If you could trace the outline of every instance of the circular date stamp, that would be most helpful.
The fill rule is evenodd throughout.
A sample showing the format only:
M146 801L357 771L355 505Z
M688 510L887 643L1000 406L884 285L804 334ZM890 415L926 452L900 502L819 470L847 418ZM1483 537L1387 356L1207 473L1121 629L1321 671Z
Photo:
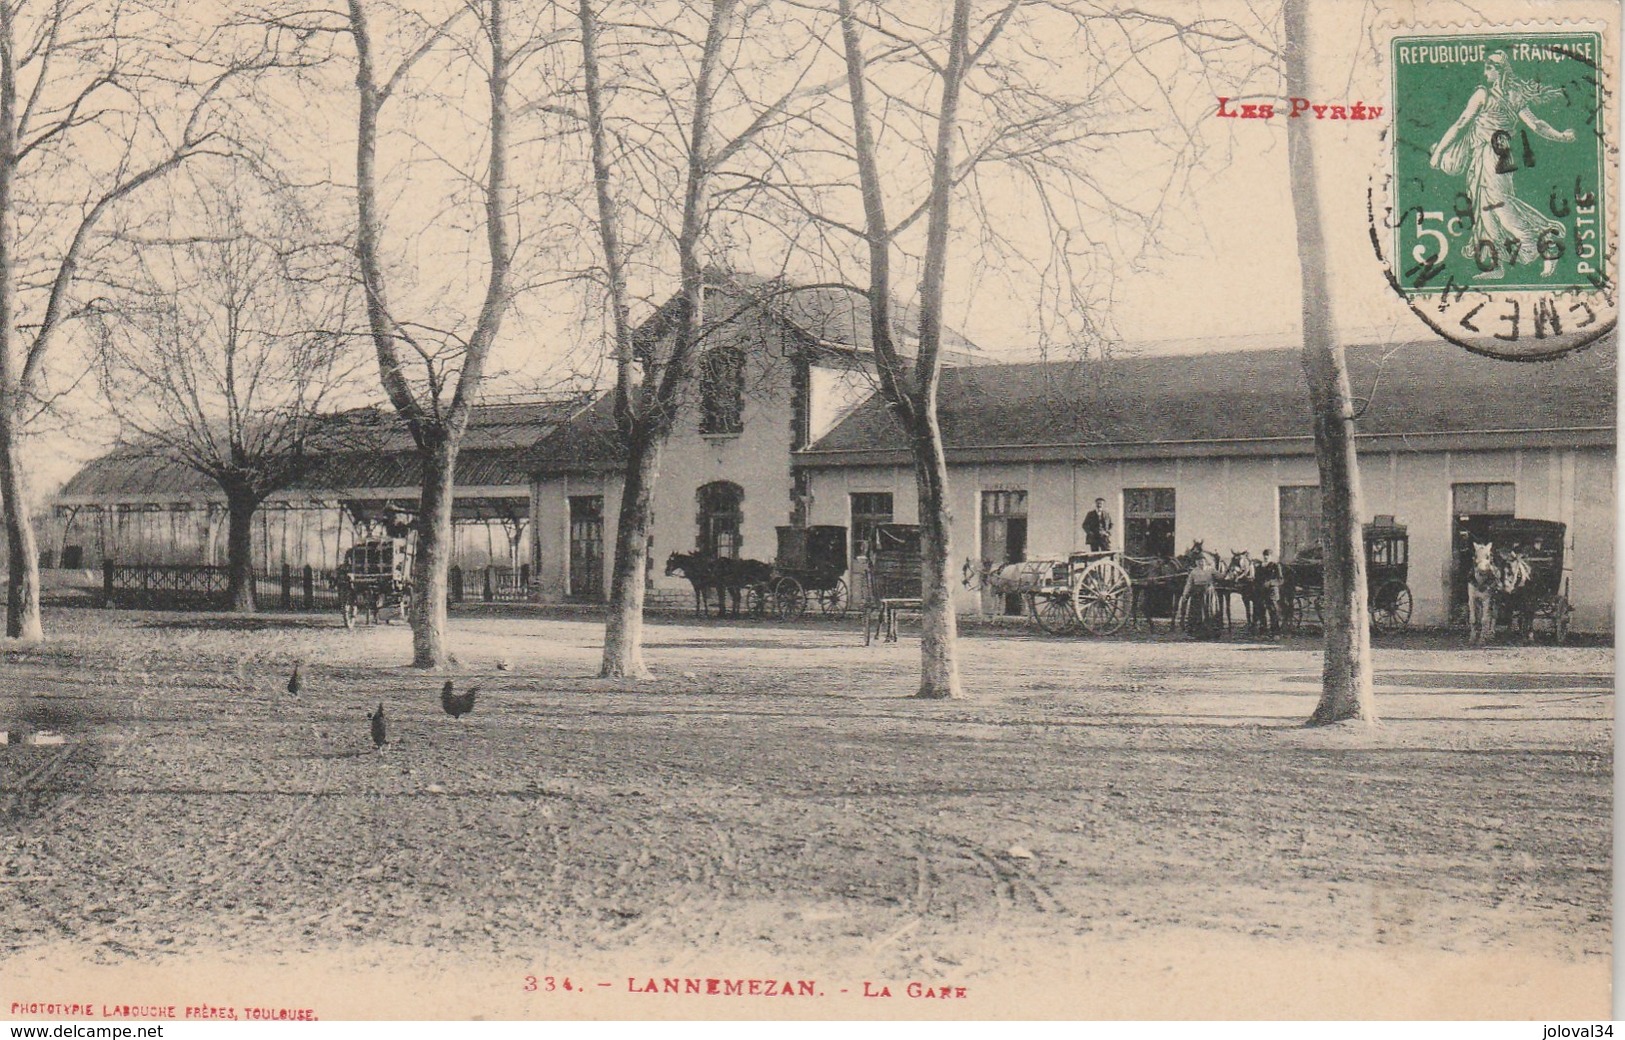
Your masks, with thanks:
M1390 42L1392 146L1373 178L1369 207L1371 240L1390 286L1436 334L1471 351L1512 360L1542 360L1578 349L1614 331L1617 308L1612 177L1619 151L1611 136L1612 91L1609 86L1603 34L1595 31L1523 30L1397 36Z

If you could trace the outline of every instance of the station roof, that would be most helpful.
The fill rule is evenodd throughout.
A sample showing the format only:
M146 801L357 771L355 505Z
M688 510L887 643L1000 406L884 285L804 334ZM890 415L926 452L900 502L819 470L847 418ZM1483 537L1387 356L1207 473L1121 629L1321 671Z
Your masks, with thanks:
M943 370L938 413L950 459L1075 457L1300 452L1313 449L1310 406L1300 349L1292 348L1206 354L1120 357L1104 360L963 367ZM1497 361L1439 341L1348 348L1347 361L1361 439L1382 439L1400 447L1433 448L1449 437L1490 448L1500 438L1512 443L1615 443L1617 348L1611 339L1574 354L1540 363ZM801 465L873 465L906 459L906 443L879 396L868 399L797 459Z
M408 430L389 409L374 407L343 412L330 418L319 437L327 444L309 471L287 490L337 498L348 490L414 488L421 482L421 464ZM458 458L457 485L464 487L527 486L530 480L524 463L532 447L591 402L587 397L571 397L543 402L483 404L474 407ZM86 464L54 497L62 504L180 497L219 498L219 488L210 478L153 448L134 446L115 450Z

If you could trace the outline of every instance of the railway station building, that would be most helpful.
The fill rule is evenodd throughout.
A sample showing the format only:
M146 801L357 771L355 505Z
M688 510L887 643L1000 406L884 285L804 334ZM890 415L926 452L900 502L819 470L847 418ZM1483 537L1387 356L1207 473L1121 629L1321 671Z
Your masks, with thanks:
M1270 549L1286 560L1319 538L1320 491L1304 380L1296 344L1239 352L1166 355L1123 349L1103 360L998 365L966 337L950 333L939 402L950 472L955 563L1059 557L1084 547L1082 520L1099 497L1116 519L1116 546L1137 557L1179 553L1198 540L1216 552ZM662 571L670 553L695 551L773 561L781 526L834 525L847 528L853 590L859 547L874 524L918 520L913 467L898 429L877 392L866 304L849 293L719 275L707 295L707 339L698 374L662 455L651 539L650 604L692 606L689 583ZM1348 349L1366 515L1406 527L1414 625L1445 624L1465 599L1464 551L1495 519L1512 516L1565 523L1565 579L1576 631L1610 632L1613 626L1617 347L1611 340L1548 363L1510 363L1479 357L1440 340ZM592 395L544 403L479 405L456 474L457 563L527 572L521 595L544 602L600 602L606 598L625 458L615 432L610 396ZM210 482L188 469L122 451L91 462L53 500L57 529L42 540L73 567L93 567L108 557L127 562L218 563L224 560L224 501ZM271 496L256 522L257 565L331 568L343 548L416 499L416 463L404 431L379 412L376 442L326 456L292 488ZM680 312L672 300L639 329L640 345L671 335ZM1004 613L1007 600L960 589L955 604L964 613Z
M1216 552L1269 549L1288 560L1319 537L1320 494L1306 389L1297 347L1161 357L1124 351L1107 361L993 364L961 337L943 374L940 407L949 463L954 556L997 563L1063 555L1084 547L1082 519L1100 497L1117 520L1117 546L1140 557L1178 553L1198 539ZM1516 364L1476 356L1440 340L1349 348L1366 516L1407 528L1414 625L1444 625L1466 600L1462 552L1497 517L1557 520L1567 525L1565 562L1576 631L1612 631L1617 351L1611 341L1548 363ZM693 603L687 581L661 573L669 553L697 551L772 561L778 525L846 526L854 573L858 546L874 523L917 521L914 473L901 434L876 390L862 307L823 299L816 323L806 319L812 305L744 307L738 293L713 292L712 304L731 327L712 349L725 363L706 367L663 455L652 538L650 602L675 606ZM614 438L609 401L605 398L538 442L530 454L538 597L551 602L605 598L623 458ZM1006 598L959 590L955 602L962 613L1004 613Z

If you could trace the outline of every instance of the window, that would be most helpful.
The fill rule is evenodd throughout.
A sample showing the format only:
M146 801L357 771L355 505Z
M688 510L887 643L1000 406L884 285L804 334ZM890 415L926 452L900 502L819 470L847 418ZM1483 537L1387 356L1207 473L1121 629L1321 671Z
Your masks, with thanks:
M1123 550L1126 555L1136 557L1171 557L1175 555L1175 490L1171 488L1124 488Z
M861 555L868 543L875 526L893 522L893 495L888 492L862 492L850 494L851 542L854 559Z
M698 489L697 496L699 508L696 549L703 555L736 558L740 555L743 489L738 485L724 481L705 485Z
M570 496L569 501L570 518L569 563L569 595L574 598L597 600L602 599L603 585L604 541L603 496Z
M701 417L700 430L702 434L728 435L742 433L744 366L744 351L736 346L717 345L706 352L700 363Z
M1452 485L1453 511L1457 517L1476 516L1515 516L1515 485L1510 482L1493 483L1458 483Z
M1280 556L1282 561L1292 561L1305 549L1319 546L1321 540L1322 508L1321 488L1317 485L1302 486L1280 486L1279 491Z

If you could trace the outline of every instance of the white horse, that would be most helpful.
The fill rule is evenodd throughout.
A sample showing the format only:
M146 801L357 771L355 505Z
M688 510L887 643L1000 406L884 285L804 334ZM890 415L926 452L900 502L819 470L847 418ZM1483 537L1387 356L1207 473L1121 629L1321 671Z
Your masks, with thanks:
M1469 627L1472 645L1482 645L1487 638L1493 637L1495 622L1495 598L1502 580L1502 574L1495 560L1493 543L1479 543L1475 541L1472 545L1473 553L1473 568L1469 575L1468 588L1469 612Z
M991 561L983 560L980 564L967 558L962 569L962 583L973 591L985 590L1000 595L1028 595L1040 588L1052 584L1054 571L1065 561L1050 559L1035 559L995 566Z

